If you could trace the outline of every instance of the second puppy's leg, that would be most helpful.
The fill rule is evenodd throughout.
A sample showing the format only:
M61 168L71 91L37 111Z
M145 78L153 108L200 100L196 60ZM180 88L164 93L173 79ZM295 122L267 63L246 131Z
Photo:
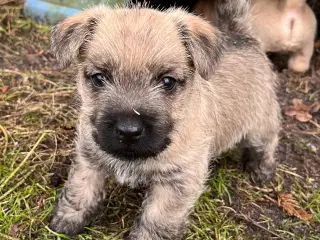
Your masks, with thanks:
M295 72L299 72L302 73L308 70L310 65L310 61L313 53L314 47L313 40L308 41L310 42L305 43L301 50L300 50L295 53L293 53L289 60L288 65L289 70L291 70Z

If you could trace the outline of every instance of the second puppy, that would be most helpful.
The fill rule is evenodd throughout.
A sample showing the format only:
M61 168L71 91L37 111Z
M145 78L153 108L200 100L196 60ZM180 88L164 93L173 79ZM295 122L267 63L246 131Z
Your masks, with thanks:
M263 48L265 52L278 52L289 53L290 57L288 63L288 69L293 70L291 71L302 73L308 70L310 66L310 61L313 54L315 37L317 24L315 16L311 8L307 5L306 0L251 0L252 30L256 37L260 39ZM214 23L219 20L218 15L214 13L215 9L216 0L199 0L194 9L197 14Z

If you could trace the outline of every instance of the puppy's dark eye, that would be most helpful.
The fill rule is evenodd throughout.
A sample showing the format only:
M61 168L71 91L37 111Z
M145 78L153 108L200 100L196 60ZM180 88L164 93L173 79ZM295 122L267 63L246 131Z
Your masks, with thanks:
M96 73L92 75L91 78L92 83L94 87L103 87L105 84L107 80L106 75L103 73Z
M161 83L164 89L169 91L174 89L175 88L177 84L177 80L174 78L172 77L166 76L161 79Z

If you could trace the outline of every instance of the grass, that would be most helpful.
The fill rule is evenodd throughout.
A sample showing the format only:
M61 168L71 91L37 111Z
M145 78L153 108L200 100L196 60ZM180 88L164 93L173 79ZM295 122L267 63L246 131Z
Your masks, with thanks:
M74 72L73 68L61 73L54 69L56 62L48 50L50 27L39 25L22 17L20 13L21 6L2 6L0 10L0 56L0 87L9 86L8 92L0 93L0 239L70 239L67 237L53 232L47 226L50 213L66 178L68 168L74 153L74 145L73 141L77 116L78 105L75 91ZM243 165L238 153L234 151L224 154L213 168L206 190L199 200L190 218L190 224L185 239L245 239L320 239L320 204L319 135L299 135L290 133L292 129L307 130L313 126L296 122L285 117L283 121L284 127L277 157L280 164L273 182L262 186L253 185L247 174L242 171ZM99 214L85 232L73 239L120 239L128 231L139 211L143 190L134 190L119 186L111 179L107 187L108 196ZM306 93L299 90L299 83L292 81L286 76L281 83L280 100L283 106L288 104L293 97L319 99L320 85L312 85ZM313 215L312 220L303 221L296 217L289 216L277 203L279 193L292 193L300 208ZM319 81L319 74L307 76Z

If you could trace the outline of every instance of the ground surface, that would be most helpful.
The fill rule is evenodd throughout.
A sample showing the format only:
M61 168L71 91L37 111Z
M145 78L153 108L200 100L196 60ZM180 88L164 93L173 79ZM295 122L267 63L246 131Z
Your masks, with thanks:
M38 25L20 16L20 7L0 6L0 239L63 239L67 237L52 232L47 226L47 218L66 179L67 170L74 153L73 143L78 106L75 92L74 71L70 69L61 73L55 70L56 63L48 51L50 28ZM316 48L312 68L304 77L290 76L284 70L279 73L280 83L279 98L283 112L283 129L277 155L279 165L275 179L272 183L259 187L251 183L247 175L242 171L243 165L235 151L224 155L218 165L213 166L212 175L209 181L207 190L200 199L192 216L186 239L320 239L320 127L320 112L313 109L311 122L305 106L291 109L290 115L295 111L300 113L298 120L285 114L286 110L294 98L301 99L307 106L315 102L320 98L320 50ZM78 236L74 239L120 239L128 230L138 212L143 191L126 189L111 181L108 187L108 195L101 212L84 234ZM277 64L281 66L281 61L276 57Z

